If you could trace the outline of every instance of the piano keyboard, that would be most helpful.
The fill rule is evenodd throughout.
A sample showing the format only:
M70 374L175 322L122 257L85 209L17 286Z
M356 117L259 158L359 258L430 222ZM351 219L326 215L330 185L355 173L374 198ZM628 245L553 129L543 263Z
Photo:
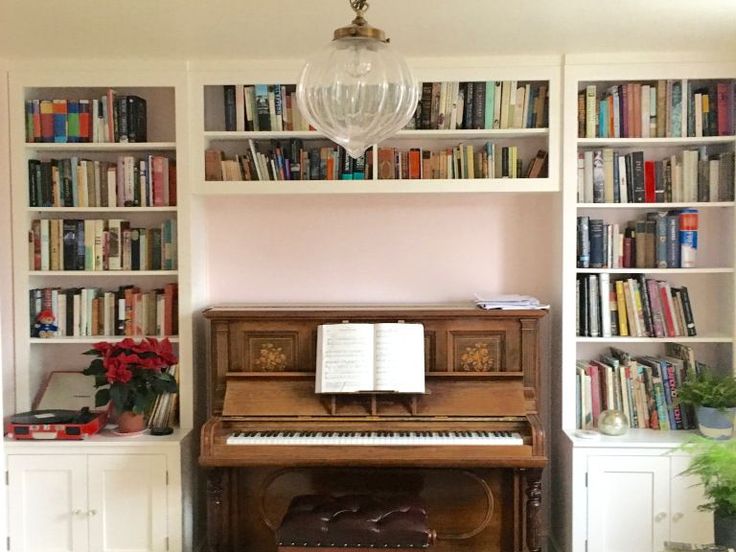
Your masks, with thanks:
M456 431L406 432L394 431L358 432L345 432L327 431L323 432L307 431L232 432L227 438L227 445L299 445L370 446L432 446L451 445L496 446L500 445L507 446L523 445L523 439L519 433L502 431Z

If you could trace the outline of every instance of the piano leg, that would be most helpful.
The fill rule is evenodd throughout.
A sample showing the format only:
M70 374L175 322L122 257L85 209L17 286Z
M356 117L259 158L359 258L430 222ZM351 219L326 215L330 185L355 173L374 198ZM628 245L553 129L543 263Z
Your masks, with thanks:
M530 469L525 471L526 489L526 544L529 552L541 552L541 521L540 516L542 492L541 485L541 481L542 469Z
M207 473L207 552L227 552L232 548L229 539L229 501L226 495L228 491L230 470L224 469L209 469Z

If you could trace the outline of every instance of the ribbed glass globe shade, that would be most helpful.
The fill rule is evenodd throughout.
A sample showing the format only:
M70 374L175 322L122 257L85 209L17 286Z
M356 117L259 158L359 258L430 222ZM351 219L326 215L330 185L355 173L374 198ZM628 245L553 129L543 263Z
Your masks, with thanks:
M307 60L300 77L297 88L297 100L301 113L313 127L346 149L349 155L355 158L362 156L366 148L389 137L405 126L414 114L419 97L418 86L406 62L385 43L375 39L350 37L336 40Z

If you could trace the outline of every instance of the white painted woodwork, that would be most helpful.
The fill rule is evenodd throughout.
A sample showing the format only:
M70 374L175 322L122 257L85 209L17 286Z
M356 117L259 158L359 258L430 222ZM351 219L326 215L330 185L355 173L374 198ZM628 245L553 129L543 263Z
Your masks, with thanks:
M714 542L713 513L700 511L697 507L706 502L698 478L691 476L680 475L689 465L688 456L672 455L670 466L670 540L675 541L705 544Z
M669 533L669 503L668 458L662 457L592 456L588 461L588 552L660 552Z
M8 457L9 536L12 552L88 552L87 514L88 510L87 491L87 467L84 457L77 455L59 455L54 456L32 455L12 455Z
M90 551L109 552L157 552L166 550L167 525L166 482L166 457L162 455L129 454L125 455L92 455L88 456L89 533Z

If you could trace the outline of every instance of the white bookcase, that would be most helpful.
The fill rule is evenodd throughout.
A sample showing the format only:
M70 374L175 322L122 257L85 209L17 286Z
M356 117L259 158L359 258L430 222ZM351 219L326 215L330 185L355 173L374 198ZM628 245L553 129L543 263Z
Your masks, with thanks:
M547 81L549 99L549 128L468 130L404 130L380 145L389 147L438 149L456 146L461 143L473 144L476 148L487 142L517 146L525 167L541 148L548 151L548 178L440 179L378 179L377 147L372 147L374 178L357 181L310 180L306 181L204 181L204 151L209 148L222 150L228 155L244 152L248 147L248 140L287 140L300 137L307 144L326 145L332 143L317 132L293 131L225 131L223 86L249 84L295 84L302 65L289 62L268 64L260 60L246 63L193 64L190 82L190 96L192 108L192 170L193 194L203 196L224 195L295 194L399 194L515 192L553 192L558 190L559 136L556 130L560 123L560 61L549 58L534 58L517 64L509 60L472 60L465 65L455 59L447 63L418 61L410 64L418 81L486 81L490 80Z
M78 465L96 466L101 453L120 457L119 472L111 475L109 491L119 493L129 458L131 470L137 459L155 458L158 471L149 473L151 487L133 487L131 496L155 496L150 513L156 524L148 533L134 534L127 542L119 528L92 524L95 512L104 520L105 512L96 507L82 513L90 519L89 549L103 549L95 542L118 542L114 545L149 550L183 550L191 546L193 517L191 510L193 448L194 409L192 297L190 283L191 247L189 219L190 199L187 158L188 135L186 74L182 66L122 63L87 70L64 64L9 72L10 157L11 161L13 269L14 405L5 406L15 412L29 410L48 373L59 370L82 370L90 360L81 354L97 341L123 339L115 336L35 338L30 334L29 289L47 287L95 287L110 291L131 283L146 291L172 283L178 283L178 335L170 336L180 360L179 425L171 436L162 439L146 435L124 438L101 435L84 442L4 442L9 464L17 466L25 455L33 454L53 465L56 458ZM41 218L102 219L120 218L131 221L132 226L153 227L168 219L177 219L177 270L141 271L29 271L28 234L32 220ZM81 158L113 162L119 155L131 154L141 159L150 152L177 159L177 205L169 207L56 207L29 207L28 159ZM135 94L147 100L148 143L26 143L24 102L28 99L73 99L101 97L110 87L120 94ZM15 532L11 535L10 550L27 550L32 534ZM9 475L11 494L18 485L42 485L43 479L14 479L27 476L17 471ZM72 512L69 522L79 540L73 550L85 550L87 536ZM108 477L104 472L90 471L90 487ZM89 491L89 500L106 508L106 499ZM111 506L111 513L125 507L124 499ZM9 497L11 502L22 499L18 495ZM186 506L182 501L182 495L188 497Z
M635 354L663 354L665 341L686 343L695 349L696 358L723 371L733 372L735 332L734 277L736 242L734 231L735 206L733 202L693 203L579 203L577 195L577 152L589 149L611 148L621 152L643 151L645 159L659 159L685 149L701 147L732 152L736 146L736 136L677 138L578 138L578 93L589 84L597 84L599 89L626 81L649 82L662 79L727 80L736 78L736 63L700 63L664 57L651 63L637 56L621 57L608 63L592 56L575 56L566 60L564 85L563 174L562 364L560 368L561 422L557 430L553 453L557 461L552 492L558 495L563 506L555 516L556 540L561 550L597 552L631 550L630 543L637 542L637 551L658 552L664 540L681 536L676 524L697 523L700 529L693 538L712 538L709 518L696 513L698 497L667 485L667 477L675 483L679 468L670 470L670 457L664 457L666 479L651 484L653 504L666 503L667 508L653 507L652 516L626 528L634 533L625 538L605 537L601 520L620 528L616 515L623 513L623 504L613 504L613 499L591 494L621 483L635 493L639 481L647 481L662 468L653 465L653 456L660 457L687 437L690 432L680 431L629 430L625 436L589 440L576 436L576 360L595 359L612 345ZM688 287L698 336L677 338L621 337L576 337L576 275L581 274L642 274ZM647 212L693 206L699 210L699 247L696 268L644 269L577 269L577 216L588 216L623 225Z

